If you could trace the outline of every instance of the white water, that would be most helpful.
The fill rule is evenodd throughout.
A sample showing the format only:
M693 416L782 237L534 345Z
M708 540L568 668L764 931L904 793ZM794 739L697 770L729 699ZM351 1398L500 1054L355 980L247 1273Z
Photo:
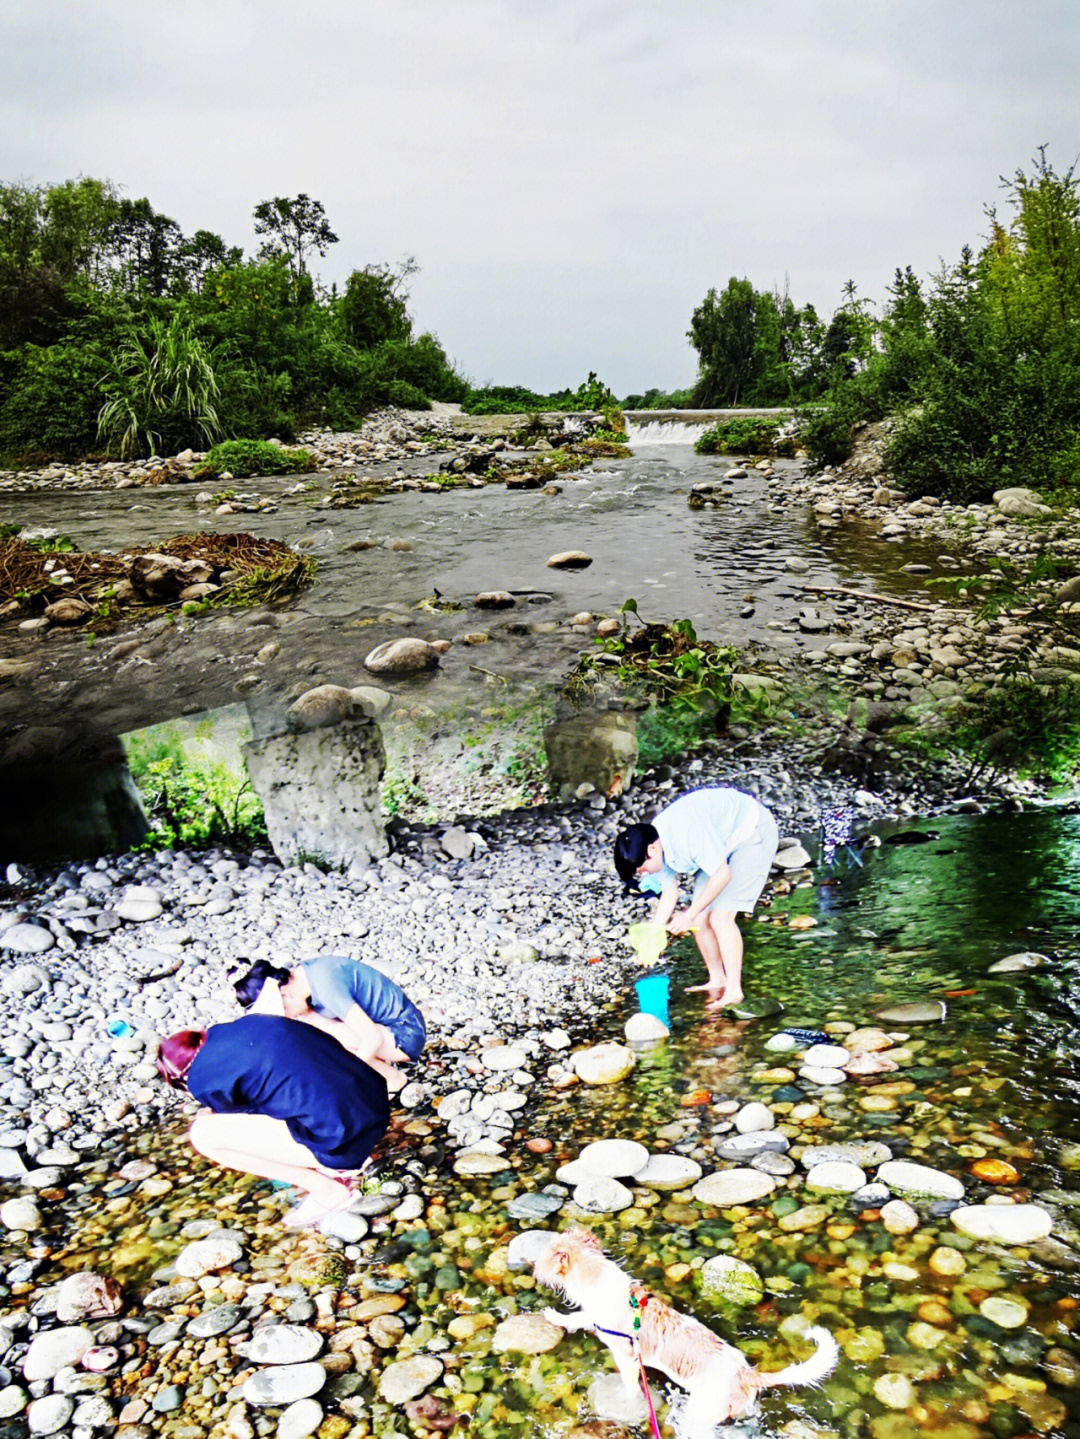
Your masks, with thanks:
M657 445L682 445L693 446L703 433L714 425L716 421L692 423L670 420L639 422L628 420L627 425L628 441L631 447L638 445L652 446Z

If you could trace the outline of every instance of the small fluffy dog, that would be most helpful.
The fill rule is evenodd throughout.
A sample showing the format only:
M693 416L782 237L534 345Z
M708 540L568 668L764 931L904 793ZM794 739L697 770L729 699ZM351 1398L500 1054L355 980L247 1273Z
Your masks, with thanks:
M580 1306L576 1313L562 1314L550 1308L543 1310L544 1319L568 1332L592 1328L610 1351L627 1391L636 1391L640 1386L639 1363L628 1337L634 1333L634 1315L641 1317L636 1335L642 1360L647 1366L660 1370L688 1392L678 1428L690 1439L707 1439L718 1425L748 1412L754 1407L759 1391L770 1386L818 1384L834 1368L838 1357L837 1343L827 1331L813 1326L806 1333L819 1346L810 1360L768 1373L751 1366L743 1354L693 1318L682 1315L638 1285L605 1254L596 1238L585 1229L554 1235L551 1244L532 1264L536 1280Z

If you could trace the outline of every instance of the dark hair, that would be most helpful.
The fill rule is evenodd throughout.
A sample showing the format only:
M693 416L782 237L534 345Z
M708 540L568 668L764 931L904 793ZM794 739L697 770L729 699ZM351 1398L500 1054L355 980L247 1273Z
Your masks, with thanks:
M661 837L653 824L635 824L622 829L616 839L614 849L614 865L627 890L633 890L639 888L636 873L640 865L645 861L650 845Z
M233 983L238 1003L245 1009L250 1008L258 998L266 981L271 979L280 984L286 983L292 974L290 969L273 966L267 960L256 960L247 973Z
M191 1065L207 1038L205 1030L184 1030L170 1036L160 1042L155 1061L155 1066L160 1077L171 1087L181 1089L186 1088L186 1078Z

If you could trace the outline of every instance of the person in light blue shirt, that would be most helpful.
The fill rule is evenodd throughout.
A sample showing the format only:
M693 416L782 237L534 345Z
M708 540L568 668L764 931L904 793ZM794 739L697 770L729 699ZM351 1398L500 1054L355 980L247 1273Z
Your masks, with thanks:
M233 985L241 1007L302 1020L326 1031L382 1075L391 1091L401 1088L406 1080L398 1064L418 1058L426 1042L426 1024L420 1011L401 988L376 968L344 956L321 955L302 961L294 969L277 968L260 959Z
M652 824L635 824L622 830L615 841L615 866L626 886L658 895L652 919L674 934L693 933L708 974L707 984L691 987L709 993L711 1009L742 1003L743 939L736 920L737 912L752 912L765 884L778 844L778 829L772 814L753 797L735 789L720 787L691 791L658 813ZM678 910L683 876L693 878L693 896L687 907Z

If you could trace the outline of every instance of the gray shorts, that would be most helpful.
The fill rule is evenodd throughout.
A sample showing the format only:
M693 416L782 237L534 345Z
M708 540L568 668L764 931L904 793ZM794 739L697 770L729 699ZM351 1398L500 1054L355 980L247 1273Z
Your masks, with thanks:
M730 855L727 862L731 872L730 880L718 897L708 907L708 912L751 912L760 896L768 877L778 846L779 834L775 818L761 805L758 824L749 838ZM710 875L700 870L693 881L695 898L708 882Z

